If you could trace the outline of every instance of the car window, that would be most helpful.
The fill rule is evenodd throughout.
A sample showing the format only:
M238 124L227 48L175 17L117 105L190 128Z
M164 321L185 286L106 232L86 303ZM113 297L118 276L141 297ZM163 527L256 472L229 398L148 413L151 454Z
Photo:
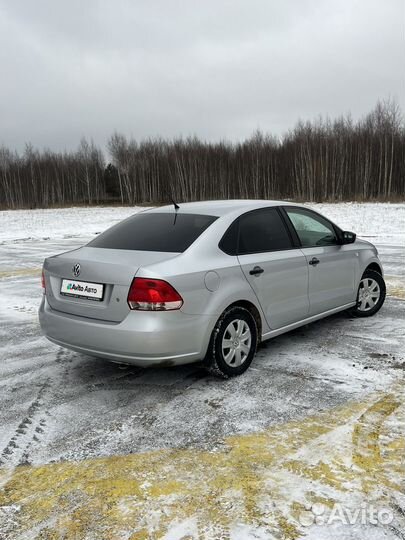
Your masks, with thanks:
M266 252L293 248L289 234L283 221L277 209L271 208L247 213L240 217L239 234L239 247L238 251L240 255L252 253Z
M218 218L214 216L191 214L184 214L180 211L176 214L172 213L160 213L154 212L137 214L121 222L98 236L87 245L91 247L114 249L150 251L179 253L184 251Z
M325 246L338 244L338 239L336 233L331 223L330 223L325 219L309 211L298 209L292 209L290 208L285 210L295 229L303 247Z
M233 222L227 230L219 243L219 248L227 254L230 255L237 255L238 247L239 218Z

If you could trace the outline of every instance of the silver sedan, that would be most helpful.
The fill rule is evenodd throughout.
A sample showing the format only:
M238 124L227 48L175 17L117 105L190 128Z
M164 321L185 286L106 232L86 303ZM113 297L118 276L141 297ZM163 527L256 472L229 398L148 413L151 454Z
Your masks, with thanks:
M140 212L109 229L81 248L45 259L43 270L43 297L39 312L40 323L45 336L58 345L92 356L140 366L185 364L200 361L210 370L225 377L242 374L251 364L259 342L344 310L360 317L374 315L381 307L386 297L382 266L376 249L370 242L358 239L353 232L343 231L329 220L311 209L287 202L247 200L228 200L191 203L162 207Z

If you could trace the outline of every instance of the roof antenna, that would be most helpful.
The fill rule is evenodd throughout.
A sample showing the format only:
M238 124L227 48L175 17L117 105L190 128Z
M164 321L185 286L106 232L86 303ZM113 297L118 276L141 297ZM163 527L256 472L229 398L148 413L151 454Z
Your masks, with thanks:
M175 226L177 219L178 214L178 210L180 209L179 205L175 202L173 198L171 198L172 202L174 206L175 212L173 224L173 226Z

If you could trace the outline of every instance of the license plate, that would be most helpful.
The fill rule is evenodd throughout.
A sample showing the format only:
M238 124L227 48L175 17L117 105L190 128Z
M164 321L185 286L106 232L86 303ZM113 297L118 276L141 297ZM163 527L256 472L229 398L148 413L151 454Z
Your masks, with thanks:
M84 298L91 300L101 301L103 297L104 286L100 284L71 280L67 279L63 279L61 287L61 294L66 296L70 296Z

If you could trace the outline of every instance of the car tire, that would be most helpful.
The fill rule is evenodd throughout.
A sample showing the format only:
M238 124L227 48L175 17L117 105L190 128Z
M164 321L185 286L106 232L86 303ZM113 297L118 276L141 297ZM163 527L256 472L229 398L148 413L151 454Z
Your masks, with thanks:
M246 371L250 365L256 352L258 340L258 332L256 320L249 310L238 306L234 306L225 311L221 317L217 322L211 336L209 347L204 362L205 367L210 373L223 378L227 378L240 375Z
M356 317L368 317L377 313L384 303L386 294L386 287L385 282L381 274L374 270L366 270L363 275L360 281L357 294L357 302L355 307L349 312Z

